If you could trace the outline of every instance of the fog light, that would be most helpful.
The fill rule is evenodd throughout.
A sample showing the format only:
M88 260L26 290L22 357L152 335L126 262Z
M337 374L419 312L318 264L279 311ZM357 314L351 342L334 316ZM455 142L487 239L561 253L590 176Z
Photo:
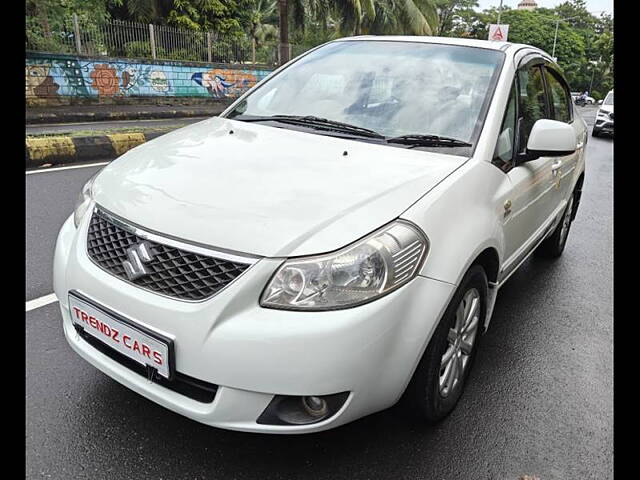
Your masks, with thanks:
M310 415L314 417L320 417L326 415L328 408L327 404L325 400L319 397L315 396L302 396L302 402L303 406L306 411Z
M347 400L349 396L350 392L341 392L341 393L319 396L298 396L276 395L255 422L259 424L274 425L304 425L311 424L326 420L330 418L340 410Z

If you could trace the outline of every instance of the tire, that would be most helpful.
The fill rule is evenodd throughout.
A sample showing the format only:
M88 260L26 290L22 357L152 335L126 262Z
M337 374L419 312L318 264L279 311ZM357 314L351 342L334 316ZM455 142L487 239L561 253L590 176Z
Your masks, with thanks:
M475 265L468 270L455 293L433 335L416 369L404 395L405 405L409 408L411 415L431 424L441 421L453 410L461 396L475 358L486 314L487 292L487 277L483 267ZM467 354L463 352L461 340L465 338L465 333L450 340L450 332L460 326L470 326L475 323L471 340L471 347ZM464 316L465 302L478 311L475 315ZM451 373L450 382L441 382L441 375L445 380L447 371ZM462 305L462 321L455 314ZM462 375L451 372L455 368L457 373L459 365L462 365ZM466 341L470 341L471 330L467 327ZM445 352L451 359L448 363L444 363ZM472 306L477 299L477 308ZM456 363L456 357L460 359L460 363ZM457 375L457 380L452 376Z
M573 192L569 198L568 203L561 220L554 230L553 234L541 243L537 248L535 253L542 257L551 258L557 258L561 256L564 250L572 221L572 213L575 202L575 192Z
M600 130L595 128L595 126L592 131L592 136L594 137L598 137L600 134Z

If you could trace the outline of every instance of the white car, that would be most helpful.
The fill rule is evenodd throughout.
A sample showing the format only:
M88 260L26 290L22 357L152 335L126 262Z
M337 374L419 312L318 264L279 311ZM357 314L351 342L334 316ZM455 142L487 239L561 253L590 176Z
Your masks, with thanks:
M614 134L614 93L612 89L608 93L598 111L596 116L596 120L592 132L592 136L596 137L601 135L603 133Z
M586 124L574 112L567 84L548 53L526 45L438 37L353 37L327 43L289 62L241 97L221 115L175 131L137 147L110 163L83 187L75 212L62 226L55 251L54 280L66 340L80 356L123 385L177 413L214 427L255 432L304 433L329 429L392 406L402 398L422 421L437 422L454 409L469 375L481 334L488 326L498 290L533 251L555 258L562 253L579 202L585 167Z

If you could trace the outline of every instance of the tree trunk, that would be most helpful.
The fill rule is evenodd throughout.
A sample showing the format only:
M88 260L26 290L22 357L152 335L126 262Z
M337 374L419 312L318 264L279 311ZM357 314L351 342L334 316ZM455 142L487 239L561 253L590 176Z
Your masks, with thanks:
M290 57L288 35L288 0L278 0L279 8L279 29L280 41L279 45L280 59L280 65L288 62Z
M43 29L43 36L46 38L50 38L51 36L50 26L48 20L46 9L41 9L36 2L35 4L34 4L35 8L34 12L36 17L38 17L41 25Z
M252 38L252 63L255 64L256 62L256 42L255 38Z

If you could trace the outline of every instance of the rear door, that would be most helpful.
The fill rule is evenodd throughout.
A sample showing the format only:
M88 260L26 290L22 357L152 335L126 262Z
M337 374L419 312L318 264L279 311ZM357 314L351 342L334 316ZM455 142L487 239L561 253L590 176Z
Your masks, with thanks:
M578 161L579 157L583 154L586 142L586 132L583 126L574 120L569 90L563 78L560 73L554 70L550 65L544 67L549 96L553 119L572 125L578 139L576 151L570 155L555 158L553 174L555 178L556 186L556 200L559 211L563 211L566 203L572 191L573 179Z

